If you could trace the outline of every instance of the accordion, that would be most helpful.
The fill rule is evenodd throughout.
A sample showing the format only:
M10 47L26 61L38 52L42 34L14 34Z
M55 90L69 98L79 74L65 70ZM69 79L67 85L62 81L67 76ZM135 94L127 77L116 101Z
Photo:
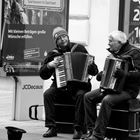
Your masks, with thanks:
M103 72L101 81L100 85L101 89L110 89L116 91L120 91L122 90L124 85L125 77L124 77L120 79L114 77L113 75L117 68L123 69L123 70L127 72L128 70L128 65L127 61L117 58L111 58L107 57L105 61Z
M93 62L94 57L88 54L79 52L75 52L71 53L72 52L68 52L66 53L65 53L61 56L56 57L58 60L59 58L59 64L55 70L57 86L59 88L66 86L68 81L75 81L84 82L88 82L88 80L89 76L87 71L88 67L89 64Z

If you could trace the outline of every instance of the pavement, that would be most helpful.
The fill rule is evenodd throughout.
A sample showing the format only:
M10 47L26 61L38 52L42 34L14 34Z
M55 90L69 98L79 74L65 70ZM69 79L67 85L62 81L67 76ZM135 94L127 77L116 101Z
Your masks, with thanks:
M43 138L42 135L47 129L44 126L44 121L34 120L22 121L18 121L12 120L12 107L13 89L13 84L11 80L6 80L8 79L2 78L0 76L0 140L8 140L7 129L4 127L11 126L16 127L22 129L23 129L27 132L25 133L23 133L22 136L21 140L43 140L47 139L52 140L72 140L72 134L58 133L58 135L57 137L49 138Z
M72 134L60 133L59 132L57 137L47 138L43 138L42 135L47 129L44 126L44 121L33 120L29 121L16 121L4 119L3 118L0 122L0 140L8 140L8 138L7 129L4 127L11 126L16 127L22 129L26 131L26 133L23 133L22 136L21 140L43 140L47 139L52 140L72 140L72 136L73 136Z

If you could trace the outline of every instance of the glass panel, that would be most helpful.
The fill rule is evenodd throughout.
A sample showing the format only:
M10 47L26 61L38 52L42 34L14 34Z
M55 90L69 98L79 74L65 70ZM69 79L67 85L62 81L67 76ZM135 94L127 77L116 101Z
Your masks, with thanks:
M133 44L138 45L136 46L140 47L140 7L139 9L140 5L140 1L138 0L126 0L125 2L125 6L124 21L124 30L127 35L128 35L129 41Z
M4 13L5 21L5 25L3 37L2 52L3 61L3 65L5 69L9 75L38 75L38 74L41 64L45 58L48 52L55 47L55 45L52 37L52 33L53 29L57 26L61 26L65 28L66 29L68 29L68 18L69 0L17 0L15 1L7 0L4 2L8 2L8 8L7 6Z

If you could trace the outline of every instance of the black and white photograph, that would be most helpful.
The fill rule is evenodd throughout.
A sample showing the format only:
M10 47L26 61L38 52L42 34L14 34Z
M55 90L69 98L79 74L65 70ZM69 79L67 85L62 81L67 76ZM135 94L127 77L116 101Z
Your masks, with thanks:
M140 0L2 0L0 3L0 140L140 140Z

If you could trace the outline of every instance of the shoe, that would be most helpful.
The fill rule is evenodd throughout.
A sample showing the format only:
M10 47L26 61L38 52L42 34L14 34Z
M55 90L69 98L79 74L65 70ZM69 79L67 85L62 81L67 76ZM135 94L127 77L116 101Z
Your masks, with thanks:
M87 133L81 136L80 140L85 140L85 139L90 137L92 134L92 130L88 130Z
M81 130L77 131L78 130L74 130L74 131L73 139L80 139L82 135L83 134Z
M48 129L43 135L43 137L52 137L57 136L57 132L56 128L52 127Z

